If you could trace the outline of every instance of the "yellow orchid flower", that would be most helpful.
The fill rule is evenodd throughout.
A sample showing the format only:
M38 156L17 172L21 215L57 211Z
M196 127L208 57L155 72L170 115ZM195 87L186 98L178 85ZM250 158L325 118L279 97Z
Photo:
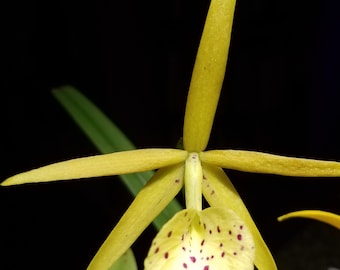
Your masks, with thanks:
M320 221L328 224L331 225L340 230L340 215L324 211L318 210L300 210L302 211L297 211L286 214L279 217L278 218L279 221L283 221L290 218L297 218L295 217L302 218L308 218Z
M13 176L2 182L3 186L19 184L123 174L159 169L139 193L99 250L87 269L107 269L124 253L151 222L185 185L186 209L180 212L164 226L154 241L145 263L145 269L170 269L168 268L187 269L191 263L200 269L221 268L221 258L228 257L228 263L222 268L235 269L252 269L254 263L259 270L276 270L276 265L256 226L237 192L222 168L227 168L250 172L277 174L292 176L340 176L340 163L285 157L263 153L246 151L226 150L205 151L209 138L225 72L236 0L212 0L209 9L195 64L189 91L185 115L183 136L184 150L170 149L143 149L81 158L53 164ZM202 193L211 207L202 211L201 207ZM157 252L157 247L164 248L166 252ZM213 260L219 255L219 260Z

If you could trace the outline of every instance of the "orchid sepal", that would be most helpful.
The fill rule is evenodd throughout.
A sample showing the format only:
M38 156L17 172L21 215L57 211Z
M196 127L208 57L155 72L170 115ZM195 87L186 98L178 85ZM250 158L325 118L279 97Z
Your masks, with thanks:
M12 176L0 184L4 186L30 183L47 182L51 181L64 180L104 176L116 175L147 171L156 169L179 163L185 160L187 156L187 152L182 150L174 149L139 149L141 150L136 150L117 152L109 154L78 158L66 161L56 163L45 166L29 171Z
M133 243L138 237L153 220L177 194L181 189L183 185L183 179L184 169L183 164L178 164L158 170L137 195L134 200L98 251L88 267L88 270L97 270L108 269Z
M255 245L255 258L254 263L259 270L276 270L277 268L274 260L256 225L239 195L234 187L228 177L221 168L208 164L202 162L203 172L203 184L202 186L203 194L211 207L219 207L223 206L232 210L243 220L249 229L253 237Z
M211 150L209 151L201 152L200 157L201 161L207 163L215 165L219 167L241 171L254 173L273 174L285 176L314 177L333 177L340 176L340 162L290 157L271 154L261 152L240 150Z
M236 0L212 0L210 5L195 62L187 100L184 122L183 139L184 149L193 152L199 152L205 149L209 139L212 126L223 82L228 55L235 5Z

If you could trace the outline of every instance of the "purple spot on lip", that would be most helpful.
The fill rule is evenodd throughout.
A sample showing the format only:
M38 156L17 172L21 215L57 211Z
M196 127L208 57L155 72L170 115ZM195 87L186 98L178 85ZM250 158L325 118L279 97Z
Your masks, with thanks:
M196 258L193 256L191 256L190 259L194 264L196 262Z
M237 238L240 242L242 240L242 236L243 235L239 234L238 233Z
M220 233L221 231L219 226L217 226L217 232Z

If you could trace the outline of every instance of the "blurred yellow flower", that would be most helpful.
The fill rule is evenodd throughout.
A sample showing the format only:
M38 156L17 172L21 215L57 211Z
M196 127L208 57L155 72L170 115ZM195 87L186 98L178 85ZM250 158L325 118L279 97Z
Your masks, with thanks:
M295 217L302 218L308 218L320 221L328 224L331 225L340 230L340 215L324 211L318 210L304 210L300 211L297 211L286 214L279 217L278 220L281 221L291 218L297 218Z

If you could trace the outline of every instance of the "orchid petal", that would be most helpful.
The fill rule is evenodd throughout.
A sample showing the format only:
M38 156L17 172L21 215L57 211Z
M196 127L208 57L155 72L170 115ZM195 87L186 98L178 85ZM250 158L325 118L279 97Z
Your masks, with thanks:
M278 220L281 221L291 218L295 218L297 217L314 219L328 224L331 225L340 230L340 215L324 211L316 210L304 210L300 211L297 211L286 214L279 217Z
M202 162L208 163L219 167L254 173L259 173L274 174L288 176L322 177L331 176L340 176L340 162L316 160L312 159L288 157L252 151L232 150L213 150L200 153L200 158Z
M205 149L208 142L218 101L223 81L228 54L235 4L235 0L228 1L222 0L212 0L210 5L198 51L190 85L184 121L184 128L183 141L185 149L191 152L199 152Z
M83 178L104 176L124 174L151 170L175 164L185 160L187 156L187 152L182 150L172 149L143 149L141 150L136 150L117 152L109 154L79 158L52 164L26 172L15 175L5 180L1 185L6 186L28 183L45 182L59 180L63 180Z
M210 206L215 207L219 206L219 207L223 206L232 210L239 215L240 219L243 220L249 229L254 239L255 245L255 264L258 269L263 270L276 270L277 268L270 252L247 209L242 200L227 176L222 169L202 162L203 172L203 183L202 187L204 196L207 200Z
M100 248L88 267L89 270L99 270L108 269L133 243L138 237L152 221L176 195L183 186L183 178L184 168L183 164L178 164L176 165L160 169L156 173L139 193L118 223Z
M186 209L178 213L163 227L154 240L144 263L146 270L185 269L195 269L199 270L220 269L223 264L223 269L230 270L252 270L254 257L254 243L251 235L244 223L232 210L219 208L208 208L202 211L197 211L193 209Z

